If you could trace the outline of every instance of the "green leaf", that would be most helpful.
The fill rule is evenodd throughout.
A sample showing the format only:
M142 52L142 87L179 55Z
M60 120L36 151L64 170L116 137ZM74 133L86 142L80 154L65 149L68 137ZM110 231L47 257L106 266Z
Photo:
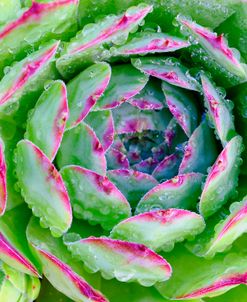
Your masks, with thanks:
M242 64L238 54L235 54L236 50L230 48L225 38L221 35L217 36L217 34L207 28L200 25L180 15L177 18L177 20L181 26L181 31L187 36L192 36L195 40L196 46L191 48L192 57L196 63L201 65L210 71L220 83L225 86L233 86L238 84L247 80L247 68L246 64Z
M73 127L80 123L88 114L98 100L104 92L107 87L111 77L111 67L106 63L98 63L89 67L83 71L77 76L69 82L67 86L68 92L68 98L70 114L69 119L67 123L67 128Z
M240 156L243 148L242 143L242 138L239 136L234 136L227 144L216 160L210 171L208 175L200 198L199 209L201 214L206 218L213 214L235 194L235 190L237 185L239 172L239 165L241 164L241 160Z
M177 208L190 209L194 209L201 193L201 187L203 179L203 175L199 173L188 173L179 175L158 185L147 192L137 205L136 214L161 209Z
M54 236L60 236L67 231L71 224L72 218L72 212L69 198L61 176L55 167L40 149L28 140L22 140L17 145L17 160L16 165L17 175L22 194L25 200L32 209L34 215L40 217L40 222L43 227L49 227Z
M112 111L114 120L115 132L118 134L141 132L147 130L157 130L164 131L168 125L171 118L171 115L167 109L159 110L161 111L149 110L141 110L127 103L124 103L119 107Z
M213 83L209 78L202 74L201 77L203 91L204 95L205 105L208 111L209 119L213 125L220 140L224 147L230 139L236 135L232 113L232 108L231 101L224 99L217 90Z
M209 260L199 257L197 257L189 252L183 246L177 246L177 248L171 253L165 255L166 259L170 262L173 268L173 274L170 280L165 283L162 283L156 286L160 293L166 298L183 300L192 299L197 299L207 297L212 297L220 295L237 286L246 283L246 273L247 269L246 264L246 256L240 254L234 253L216 256L214 259Z
M99 277L97 275L91 276L83 270L81 265L73 259L63 243L61 238L55 238L51 236L49 231L40 227L36 218L32 218L27 229L27 237L30 244L33 248L34 253L41 263L44 275L55 288L74 301L91 302L107 302L108 300L100 293L93 288L88 282L93 283L98 286Z
M132 207L135 207L141 198L146 193L155 186L159 184L151 175L147 174L137 171L125 169L119 169L117 170L109 170L107 173L108 178L113 182L124 195Z
M173 85L191 90L200 91L200 86L196 79L191 76L188 69L184 66L176 59L172 57L143 57L139 58L131 59L133 66L146 74L160 79L169 83Z
M247 40L246 35L247 25L246 18L247 10L247 6L245 1L233 1L233 3L232 7L235 11L235 13L233 14L227 19L222 23L220 25L217 29L217 32L224 34L227 38L229 42L229 45L236 47L241 53L246 63L247 59L247 51L246 46Z
M162 89L164 93L165 97L165 101L170 111L188 137L190 137L192 133L198 125L198 111L195 100L192 95L185 93L183 89L178 88L163 82L162 85Z
M5 147L3 142L1 138L0 139L0 215L1 217L4 213L6 209L7 197L7 182L6 184L7 178L6 163L5 159L4 150Z
M115 278L123 282L130 282L136 281L144 286L151 286L157 282L166 281L171 275L171 267L163 258L143 245L134 243L106 238L89 237L88 238L73 242L66 242L66 244L73 255L84 262L87 267L94 272L100 270L104 278L107 279Z
M234 241L244 233L247 232L246 224L247 210L247 196L240 202L236 202L231 204L230 209L230 214L223 220L218 223L215 227L215 233L213 237L207 246L206 256L212 256L218 252L223 252L230 246L231 246Z
M69 38L76 30L77 26L76 24L77 0L57 0L59 1L48 3L39 3L33 0L31 7L23 11L21 15L0 28L0 39L1 43L0 58L0 74L2 77L4 67L9 66L13 61L22 59L24 57L35 49L43 42L52 39Z
M105 110L103 111L95 111L90 112L88 116L86 117L85 121L88 125L92 127L100 141L105 152L109 149L112 144L114 140L114 123L112 115L112 112L109 110Z
M146 84L148 80L148 76L144 75L129 64L121 65L112 67L112 75L108 86L104 93L94 106L93 110L99 110L112 109L120 105L128 100L140 92Z
M2 269L5 275L5 278L9 281L10 281L13 286L19 291L22 296L23 297L19 300L22 301L32 301L36 299L39 294L40 289L41 285L39 279L36 277L31 276L17 271L7 265L7 264L3 263L2 265Z
M214 28L221 24L225 19L233 14L234 10L231 5L233 1L225 0L208 0L207 2L194 0L183 0L183 5L179 2L175 0L164 0L162 1L146 0L145 3L154 5L153 10L145 19L148 24L157 24L165 31L170 31L174 26L173 22L175 17L182 12L185 16L190 16L199 23ZM110 0L96 3L94 0L81 0L79 7L79 18L80 24L86 24L92 22L100 15L116 14L125 10L130 6L143 2L143 0L130 0L126 1Z
M84 219L93 224L100 224L105 229L111 229L116 224L122 220L130 216L130 205L124 196L117 188L106 176L102 176L94 172L78 166L68 166L61 169L61 174L64 180L69 193L75 216L79 219Z
M67 165L79 165L92 170L100 174L105 175L106 171L106 165L105 152L99 140L94 132L88 125L82 122L75 127L68 130L64 133L63 139L59 150L57 156L57 162L59 169ZM73 148L70 147L73 146Z
M145 31L141 32L135 34L133 38L122 46L118 47L112 47L111 50L114 56L124 56L140 54L159 53L168 52L172 52L182 48L188 47L190 45L188 41L165 33L155 32L150 31L150 32Z
M186 146L185 149L183 158L179 168L179 173L182 174L182 173L197 172L205 174L207 173L207 169L213 164L217 156L217 150L216 141L212 131L209 127L207 121L204 119L200 125L196 128L190 137ZM210 148L207 147L210 146Z
M170 155L165 156L163 160L159 163L157 165L153 171L152 174L152 176L156 178L159 182L163 182L176 176L178 173L179 166L181 162L181 155L177 152Z
M68 113L67 93L65 84L61 81L54 81L48 89L44 91L37 102L35 107L32 111L30 116L27 122L27 128L25 138L31 141L42 150L51 161L53 160L59 148L65 128L65 125L68 118Z
M136 95L127 101L132 105L142 110L159 110L163 108L164 106L164 95L161 89L161 87L160 82L150 78L148 82L142 90Z
M0 218L0 227L1 231L0 236L0 259L5 262L10 266L20 272L28 274L34 276L39 276L40 269L30 251L28 245L25 233L28 221L30 217L30 213L24 205L22 205L6 212L4 216Z
M45 82L55 77L54 62L56 52L60 42L52 41L45 46L28 56L20 62L16 62L3 77L0 83L0 114L1 118L8 118L13 117L13 122L21 124L26 122L27 112L29 110L35 105L36 98L42 93Z
M0 20L0 24L3 24L15 18L19 12L21 8L21 5L20 0L2 0L1 3Z
M61 57L57 60L57 67L59 71L63 76L68 78L77 73L83 66L92 64L93 62L105 60L110 57L110 53L105 46L113 43L118 45L124 43L131 31L135 30L147 14L152 10L152 6L144 4L141 4L135 7L131 7L124 13L118 16L113 15L109 15L97 23L91 24L87 24L82 30L78 32L76 36L66 45Z
M198 234L202 232L205 226L203 218L198 214L186 210L176 209L170 209L166 210L161 210L145 213L126 219L115 226L111 232L111 238L119 239L143 244L154 250L171 250L176 242L181 241Z

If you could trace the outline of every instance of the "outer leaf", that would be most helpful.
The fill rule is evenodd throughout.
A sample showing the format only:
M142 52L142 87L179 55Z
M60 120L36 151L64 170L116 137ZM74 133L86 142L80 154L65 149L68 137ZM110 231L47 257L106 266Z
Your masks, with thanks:
M45 276L47 277L54 287L58 287L58 289L67 295L74 300L78 301L82 301L89 302L87 301L98 302L106 302L107 300L100 293L95 290L84 280L80 276L73 272L69 266L65 264L60 260L51 254L38 248L36 248L38 254L42 263Z
M66 243L73 255L84 261L85 265L94 271L100 270L103 276L108 279L114 278L114 277L123 282L132 281L136 281L145 286L151 286L157 282L166 281L171 275L171 266L163 258L143 245L130 242L123 241L106 238L89 237L89 238L74 242Z
M209 0L205 3L194 0L183 2L182 6L180 2L168 0L161 1L146 0L145 3L155 4L153 8L153 12L147 16L146 21L157 24L165 31L171 31L174 27L174 18L180 13L190 16L201 24L215 28L227 18L233 14L234 10L230 5L232 1L222 0L215 2L215 0ZM96 18L100 13L104 15L121 12L126 9L131 5L135 5L141 2L142 0L117 1L109 0L103 2L97 2L97 4L92 0L84 0L80 1L79 12L79 18L80 24L87 24Z
M106 63L98 63L89 67L83 71L77 76L69 82L67 86L68 90L68 97L70 113L69 119L67 124L67 128L76 126L79 123L85 118L91 109L104 92L108 85L110 80L111 74L111 67Z
M245 256L236 253L225 256L216 257L210 261L200 257L197 257L190 253L184 248L181 245L179 248L170 253L166 257L173 267L173 274L170 280L165 283L156 286L159 291L163 296L178 300L197 299L207 297L212 297L220 295L234 287L240 284L246 284L246 260Z
M100 111L90 112L90 114L86 117L85 122L91 126L95 132L101 143L104 150L105 151L107 151L112 144L114 140L114 123L112 115L112 112L107 110L103 110L105 111Z
M97 102L93 110L98 110L111 109L116 107L128 100L140 92L146 84L148 80L148 76L144 75L129 64L121 65L112 67L112 75L108 86L105 92Z
M77 125L77 126L66 131L63 138L57 157L57 163L60 169L61 168L67 165L72 164L79 165L97 172L104 175L106 172L106 165L105 152L99 140L94 132L88 125L83 122ZM73 146L73 148L70 147Z
M37 268L37 263L33 257L29 249L25 234L28 218L29 220L30 214L28 210L22 205L5 213L5 215L0 218L0 256L1 260L5 262L9 265L17 270L17 271L34 276L40 276Z
M152 189L147 193L146 193L137 206L136 213L140 213L160 209L177 208L181 208L188 209L195 208L196 203L200 195L201 191L201 186L203 179L203 175L199 173L190 173L186 174L182 174L175 177L160 184Z
M14 150L18 141L23 138L24 132L23 126L25 125L27 118L27 112L32 108L43 90L45 82L55 77L54 65L54 58L58 46L58 42L52 42L30 55L26 59L16 63L4 77L0 83L0 100L1 98L0 112L1 136L5 145L5 153L7 168L7 185L8 195L7 208L10 209L24 201L16 190L16 185L15 165L13 161L14 154Z
M13 116L19 108L18 120L15 116L15 122L26 122L26 114L29 109L33 107L37 97L43 89L45 81L54 77L54 71L52 68L54 59L59 43L60 42L51 42L39 50L33 53L26 58L12 66L9 72L4 76L0 83L0 108L1 116L5 115L9 116L9 115Z
M22 128L16 126L10 119L6 120L0 118L0 136L4 143L4 154L6 165L6 173L7 193L7 197L6 210L9 210L20 204L24 202L24 201L16 186L17 179L15 171L14 152L17 142L23 137L24 131Z
M83 64L89 64L96 61L103 60L109 57L109 52L103 46L113 42L117 44L124 42L127 38L129 33L139 25L147 14L152 10L152 6L143 4L138 6L129 8L126 12L119 16L109 15L97 23L85 26L82 31L78 32L76 36L67 44L62 56L57 62L57 66L59 71L63 76L68 77L74 74L80 69Z
M119 189L125 196L133 208L134 207L135 207L143 195L148 191L158 184L158 183L151 175L136 171L132 170L124 169L121 169L117 170L111 170L106 173L109 178Z
M215 234L211 241L208 245L206 254L211 256L218 252L222 252L234 242L240 236L247 231L246 225L247 211L247 195L241 202L237 202L232 204L230 208L231 214L218 224L215 228Z
M84 277L91 282L94 282L95 277L91 277L81 269L81 265L73 260L60 238L53 238L47 230L40 228L37 219L32 219L29 224L27 230L27 238L33 248L34 253L41 263L44 275L55 288L73 300L80 302L107 302L108 300L100 293L90 286L88 282L84 278Z
M150 79L144 88L136 95L132 98L128 100L129 103L134 106L142 110L159 110L163 108L164 106L164 95L161 89L160 84L159 82L154 80L155 79Z
M162 89L164 93L166 99L166 103L170 111L173 115L177 121L188 137L192 134L198 123L198 111L194 100L192 95L188 95L182 89L176 88L164 82L162 84Z
M132 65L146 74L150 75L165 81L173 85L191 90L199 91L200 87L199 83L188 73L188 69L180 63L177 59L173 58L159 57L145 57L141 58L131 59Z
M230 197L234 194L234 191L237 185L239 170L239 166L241 162L240 156L242 149L242 139L240 136L236 136L228 142L226 146L220 154L211 169L207 177L200 200L199 206L200 212L204 217L208 217L217 211L221 206L227 202Z
M115 48L110 49L114 55L124 55L124 56L140 54L157 53L170 52L175 51L179 49L187 47L190 45L188 41L165 33L155 32L150 32L144 31L138 33L129 41L122 46Z
M27 131L25 135L26 138L31 141L41 149L52 162L56 154L61 142L65 127L66 122L68 117L68 108L66 87L64 83L60 81L57 81L52 83L50 87L42 94L37 103L27 123Z
M42 42L54 38L59 38L65 35L70 36L76 29L75 18L78 0L58 0L48 3L40 3L33 1L30 8L23 12L23 14L13 21L11 21L0 29L0 39L1 45L0 58L0 73L2 76L3 68L9 65L15 60L24 57L26 53L27 53Z
M110 229L118 222L130 216L130 207L128 202L122 193L117 188L114 184L109 181L107 177L103 176L91 171L78 166L69 166L62 169L61 173L65 182L73 205L74 215L78 218L87 220L93 224L100 224L105 229Z
M217 34L204 27L201 26L196 23L191 21L187 19L182 16L178 16L177 21L184 27L188 30L188 35L192 35L195 39L200 45L207 53L209 57L209 60L212 60L221 66L220 67L224 69L231 74L237 77L241 81L245 81L247 78L247 70L245 65L241 63L238 56L234 54L233 50L228 45L226 41L223 37L223 35L217 36Z
M32 209L34 215L40 217L42 226L45 227L49 227L54 236L60 236L67 231L71 224L72 218L72 211L68 195L62 179L55 167L40 149L29 141L27 140L21 140L17 146L17 163L16 167L17 171L17 175L21 189L21 192L25 200Z
M18 302L20 297L21 297L21 294L18 289L15 288L11 283L11 282L6 279L5 279L1 287L0 296L1 301L7 302L8 301Z
M230 45L234 45L241 53L245 61L246 61L247 58L246 39L247 21L246 23L247 6L245 1L233 1L235 13L230 16L230 17L220 24L221 25L217 28L217 32L225 34L226 35Z
M139 132L146 130L164 130L167 126L170 120L171 116L169 112L165 109L161 111L148 110L144 110L140 111L139 109L134 107L129 104L125 103L118 108L113 110L113 114L115 129L116 133L119 134Z
M4 144L2 140L0 138L0 215L1 217L4 213L6 208L7 198L7 190L6 177L7 179L6 170L6 165L4 153Z
M162 210L145 213L129 218L121 222L112 229L111 234L112 238L125 240L144 244L148 247L154 250L163 250L172 249L175 242L184 240L191 236L195 235L202 232L205 226L203 218L197 214L186 210L176 209L170 209L166 210Z
M230 101L224 100L219 94L213 84L205 75L201 75L202 84L205 102L205 105L208 110L209 116L216 130L216 132L220 139L223 145L224 146L232 137L236 135L233 119L230 106L231 106Z
M188 143L185 148L185 150L183 158L179 168L179 173L199 172L200 173L206 174L208 167L212 165L215 160L217 156L217 151L216 142L212 130L210 129L206 120L204 120L195 130L190 137Z
M26 301L32 301L36 299L39 294L40 288L40 282L38 278L21 273L15 270L4 263L2 265L2 269L5 275L5 278L10 281L13 286L22 294L22 298L17 302Z
M1 24L3 24L16 17L16 16L21 8L21 4L19 0L2 0L1 3L0 21Z
M178 170L180 162L181 162L181 157L177 154L175 153L167 156L157 165L152 173L152 176L156 178L159 182L163 182L174 177L178 174Z

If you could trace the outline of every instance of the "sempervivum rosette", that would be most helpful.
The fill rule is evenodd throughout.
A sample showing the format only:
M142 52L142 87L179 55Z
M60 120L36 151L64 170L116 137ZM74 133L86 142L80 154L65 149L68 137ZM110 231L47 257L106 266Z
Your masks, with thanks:
M245 233L247 229L246 152L246 96L247 68L239 52L230 46L221 32L225 30L234 46L238 46L245 59L246 55L239 38L246 40L241 29L235 41L231 34L232 14L243 19L241 3L230 1L218 7L213 0L210 8L186 2L181 8L171 0L170 7L160 1L144 4L134 0L133 7L107 0L102 4L89 1L66 0L22 2L11 0L0 14L0 76L0 221L0 300L4 302L59 301L105 302L110 301L157 302L173 300L202 302L245 301L247 297L247 254ZM216 21L213 17L219 8L223 10ZM197 12L201 9L206 13L204 17ZM215 31L202 25L210 25ZM99 17L100 11L107 16Z

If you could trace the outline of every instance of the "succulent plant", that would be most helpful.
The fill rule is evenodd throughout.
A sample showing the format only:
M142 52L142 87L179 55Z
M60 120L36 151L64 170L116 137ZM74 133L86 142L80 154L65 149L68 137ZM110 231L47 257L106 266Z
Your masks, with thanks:
M246 246L247 218L247 154L245 148L247 137L247 66L244 30L247 7L246 2L230 0L224 1L178 1L148 0L146 4L139 1L49 0L32 1L4 0L0 5L0 274L0 302L48 302L52 301L101 302L164 302L172 300L203 302L244 302L247 298L247 250ZM229 35L229 44L225 37L224 32Z

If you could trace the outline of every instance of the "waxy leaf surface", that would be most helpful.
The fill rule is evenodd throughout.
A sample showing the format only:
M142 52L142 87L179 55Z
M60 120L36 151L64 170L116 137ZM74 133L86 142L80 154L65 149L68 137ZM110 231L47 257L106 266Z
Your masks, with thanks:
M103 276L107 279L116 278L120 281L124 282L131 281L136 281L145 286L151 286L157 282L166 281L171 275L171 267L162 257L143 245L124 241L105 238L90 237L88 238L66 244L73 255L84 262L86 266L88 265L91 270L96 271L100 270Z
M130 216L130 205L124 196L110 180L105 176L100 175L94 172L78 166L67 166L62 169L61 173L69 193L73 209L74 215L78 218L87 220L93 224L100 224L105 229L111 229L116 224L122 220Z
M68 118L68 107L66 87L64 83L60 81L53 82L48 89L43 92L35 106L27 123L27 130L25 135L26 139L31 141L43 151L50 160L53 160L60 146L65 128L66 122Z
M22 140L17 144L16 165L17 175L22 194L25 200L32 209L34 215L40 217L40 222L43 227L49 227L54 236L60 236L68 230L71 224L72 218L72 212L69 198L61 176L55 167L42 151L30 141L26 140Z

